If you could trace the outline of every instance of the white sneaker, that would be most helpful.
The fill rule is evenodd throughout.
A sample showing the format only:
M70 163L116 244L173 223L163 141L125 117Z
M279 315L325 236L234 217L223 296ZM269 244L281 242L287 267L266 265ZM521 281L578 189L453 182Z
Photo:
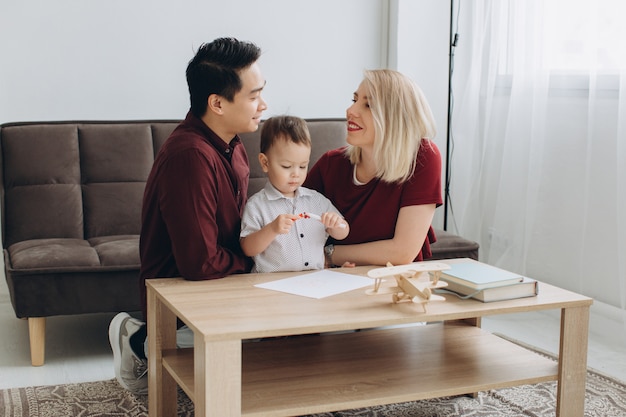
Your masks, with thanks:
M131 317L128 313L123 312L116 315L112 320L109 327L109 339L113 353L115 374L116 378L122 387L136 394L142 395L146 395L148 391L147 364L146 360L138 357L130 346L130 337L143 327L146 324L139 320Z

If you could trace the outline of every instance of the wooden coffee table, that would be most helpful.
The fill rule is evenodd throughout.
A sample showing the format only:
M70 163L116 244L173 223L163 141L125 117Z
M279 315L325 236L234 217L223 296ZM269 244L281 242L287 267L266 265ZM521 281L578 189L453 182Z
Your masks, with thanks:
M368 296L360 289L321 299L315 299L259 288L253 285L303 273L273 273L236 275L216 280L196 282L179 279L147 280L149 357L149 416L176 416L178 384L194 402L196 416L291 416L469 393L510 386L558 380L556 416L583 417L590 298L542 283L537 297L487 303L448 296L446 302L431 302L425 314L419 305L410 303L392 304L390 295ZM561 308L560 352L558 364L485 331L478 326L482 316L534 311ZM175 336L177 316L194 331L194 349L175 349ZM338 270L345 273L365 275L371 266ZM420 321L431 324L409 326Z

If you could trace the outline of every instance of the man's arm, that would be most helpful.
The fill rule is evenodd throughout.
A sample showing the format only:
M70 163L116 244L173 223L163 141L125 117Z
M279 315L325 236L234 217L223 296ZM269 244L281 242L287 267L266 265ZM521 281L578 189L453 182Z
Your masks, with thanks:
M224 181L231 181L225 178L218 165L211 163L203 153L191 150L182 153L166 162L166 174L163 179L160 203L171 240L172 250L180 273L185 279L198 280L218 278L235 273L248 272L251 261L239 250L238 242L240 219L235 197L228 194L230 187L224 191ZM228 242L230 247L226 247L222 242Z

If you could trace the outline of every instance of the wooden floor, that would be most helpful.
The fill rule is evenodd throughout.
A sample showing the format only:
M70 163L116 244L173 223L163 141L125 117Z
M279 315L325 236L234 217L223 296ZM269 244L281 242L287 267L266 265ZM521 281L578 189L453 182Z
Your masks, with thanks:
M30 360L27 321L16 319L11 306L5 281L3 276L0 282L0 388L72 383L101 380L114 378L112 355L108 340L108 325L114 314L101 314L65 317L52 317L47 320L46 363L41 367L30 367ZM601 372L626 382L626 325L614 309L596 302L591 308L588 365ZM490 317L483 319L483 328L490 330L550 352L558 352L558 331L560 320L558 311L549 311Z

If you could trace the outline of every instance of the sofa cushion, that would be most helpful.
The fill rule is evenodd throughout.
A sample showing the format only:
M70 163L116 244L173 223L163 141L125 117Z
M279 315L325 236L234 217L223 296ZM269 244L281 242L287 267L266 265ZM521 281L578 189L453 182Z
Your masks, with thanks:
M8 246L16 242L34 239L57 238L83 239L83 216L81 188L79 184L56 184L36 184L16 186L5 190L5 245Z
M88 240L76 239L36 239L15 243L8 248L10 263L7 267L15 274L36 272L42 273L77 272L119 269L130 270L139 270L139 235L121 235L93 238Z
M84 225L84 234L87 239L94 237L117 235L139 234L141 225L141 207L143 192L145 188L145 182L119 182L115 183L93 183L83 185Z
M79 125L80 160L83 186L84 234L85 239L100 236L139 234L141 222L140 216L143 191L154 159L154 153L151 126L145 122L135 124L115 124Z
M79 239L50 238L52 239L36 239L19 242L12 245L8 248L11 261L11 267L15 270L29 270L31 271L35 269L45 271L69 268L78 269L86 267L98 267L100 263L96 252L86 240Z
M2 127L2 149L5 202L3 223L5 236L4 241L5 247L24 240L49 238L83 238L83 216L79 151L77 129L75 125L25 125Z
M180 121L158 121L150 124L152 134L154 158L163 144L178 125Z
M100 261L100 265L104 267L122 266L126 267L139 269L140 264L139 247L139 235L121 235L117 236L107 236L89 239L88 241L97 253Z
M432 255L432 260L437 260L455 258L470 258L478 260L479 252L479 243L461 237L444 230L435 229L435 233L437 240L434 244L431 245Z
M79 125L80 153L81 170L83 183L145 182L152 166L154 155L151 129L149 124L112 124L108 125Z

